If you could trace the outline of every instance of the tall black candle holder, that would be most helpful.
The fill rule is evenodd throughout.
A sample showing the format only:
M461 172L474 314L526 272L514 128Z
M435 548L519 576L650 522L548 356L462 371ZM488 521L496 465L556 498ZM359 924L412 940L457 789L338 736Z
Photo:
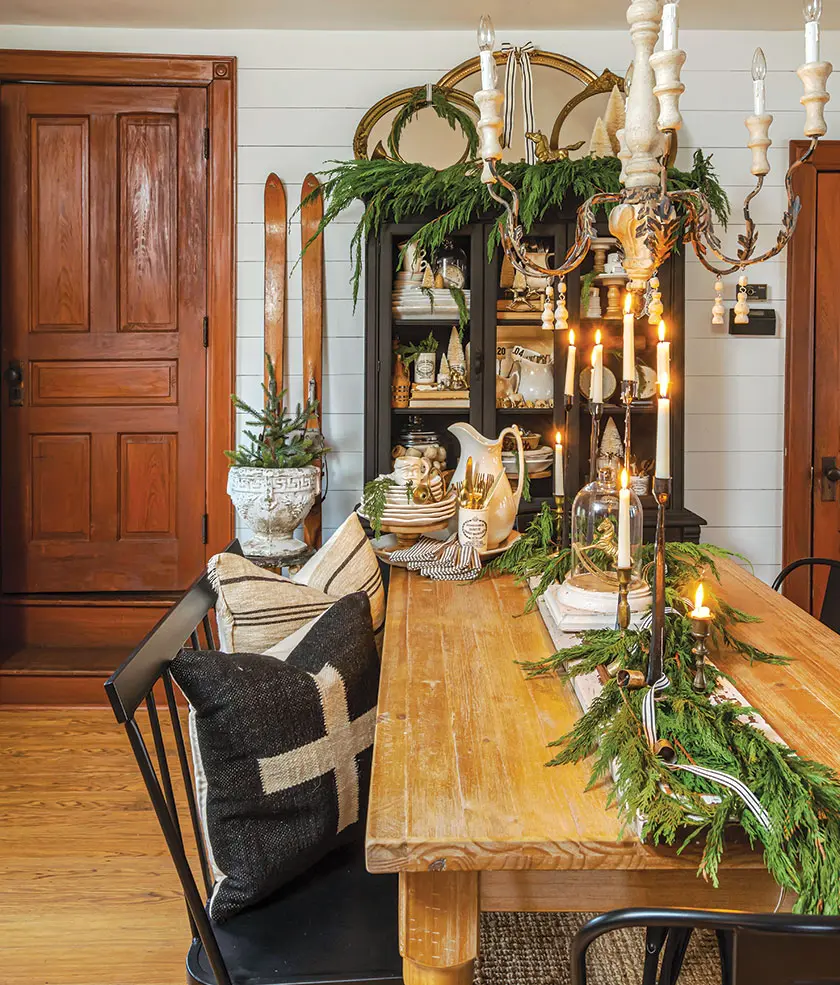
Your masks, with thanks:
M657 502L657 517L655 541L655 562L653 600L653 616L646 684L653 685L662 676L664 660L665 637L665 527L667 506L671 495L672 479L654 476L653 492Z
M621 387L621 399L625 409L624 434L624 466L627 471L629 477L630 472L631 452L631 415L632 405L638 394L638 384L636 380L622 380Z

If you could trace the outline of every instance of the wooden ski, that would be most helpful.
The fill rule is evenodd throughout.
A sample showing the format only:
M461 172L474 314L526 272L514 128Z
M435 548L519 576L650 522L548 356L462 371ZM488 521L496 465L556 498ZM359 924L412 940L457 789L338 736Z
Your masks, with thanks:
M264 225L265 259L264 282L264 346L275 367L278 385L282 386L284 370L287 279L287 206L285 190L281 180L274 172L266 179L264 193Z
M323 408L322 375L324 284L324 260L323 235L309 245L301 260L302 275L303 331L303 377L304 399L316 398L319 403L317 416L310 420L309 427L321 428ZM323 215L323 198L319 195L301 208L301 243L305 246L315 235ZM320 501L313 508L304 522L304 538L307 544L316 548L320 546L322 529ZM318 179L309 173L304 180L302 190L302 201L320 186Z

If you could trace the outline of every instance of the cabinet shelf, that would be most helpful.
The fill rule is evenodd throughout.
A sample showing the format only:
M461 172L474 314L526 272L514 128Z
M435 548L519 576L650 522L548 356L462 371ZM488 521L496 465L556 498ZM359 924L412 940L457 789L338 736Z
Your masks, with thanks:
M575 400L568 412L563 398L568 332L545 332L535 316L499 317L502 269L500 250L488 262L487 245L497 226L493 217L466 225L455 235L469 262L470 319L463 342L470 343L471 390L469 407L390 408L393 338L417 342L431 330L445 353L449 327L458 324L458 315L430 313L407 318L395 317L392 307L395 262L401 245L431 215L396 223L383 223L368 240L365 267L366 372L365 377L365 481L392 470L391 450L409 415L424 417L428 429L438 432L447 450L450 468L456 464L459 443L445 429L455 421L467 421L485 436L498 435L504 427L516 423L541 434L547 442L561 429L567 450L566 485L570 495L588 481L590 424L587 399L576 389ZM512 345L553 353L553 385L558 398L553 407L496 407L496 359L511 355ZM671 398L673 487L667 529L668 538L699 541L702 519L684 508L684 387L677 386ZM606 329L605 343L614 373L620 375L621 320L581 319L581 276L591 270L594 256L566 278L569 325L579 332L578 372L588 366L594 328ZM529 230L529 237L560 257L566 255L575 235L577 201L569 200L562 210L550 211ZM666 321L676 327L684 324L684 254L676 254L659 271ZM652 458L655 451L656 400L634 402L630 410L634 421L632 453L637 462ZM636 324L636 347L641 361L653 368L657 329L641 318ZM680 328L671 337L671 372L677 383L684 378L684 338ZM617 390L603 409L602 431L611 419L622 433L624 409ZM524 518L534 513L544 503L553 503L552 497L537 495L519 508ZM535 479L538 493L550 490L551 478ZM655 510L645 507L645 530L655 522ZM606 222L599 224L599 233L607 235Z

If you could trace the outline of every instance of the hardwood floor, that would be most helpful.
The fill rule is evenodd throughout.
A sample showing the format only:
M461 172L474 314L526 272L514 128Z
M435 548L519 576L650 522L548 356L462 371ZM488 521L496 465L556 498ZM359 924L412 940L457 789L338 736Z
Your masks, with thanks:
M179 885L124 733L108 709L57 709L40 711L0 710L0 979L4 985L182 985L189 930Z

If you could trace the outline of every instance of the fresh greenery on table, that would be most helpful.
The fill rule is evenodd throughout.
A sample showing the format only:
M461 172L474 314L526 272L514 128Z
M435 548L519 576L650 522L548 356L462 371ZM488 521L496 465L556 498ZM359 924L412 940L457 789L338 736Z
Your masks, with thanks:
M425 165L379 158L336 162L322 174L323 182L310 196L324 195L324 214L313 240L345 210L360 199L365 207L350 244L354 301L358 297L364 245L370 235L376 235L383 222L400 222L432 210L436 214L410 238L431 258L446 240L479 216L501 217L501 208L491 199L484 184L479 179L481 163L474 160L437 170ZM585 157L530 165L524 162L499 164L498 171L520 190L521 216L526 233L549 209L560 207L569 194L583 200L598 192L619 192L621 162L616 158ZM697 188L705 194L718 221L725 226L729 216L729 202L712 165L712 157L697 149L689 172L672 167L667 171L670 189ZM494 229L487 244L490 257L498 245L498 229Z
M235 394L230 396L235 407L249 416L244 433L250 442L225 453L233 467L265 468L271 469L304 467L323 457L329 450L320 429L308 428L309 421L317 419L318 401L313 399L304 406L298 404L294 414L288 413L284 404L285 390L278 390L275 368L270 357L266 352L265 357L268 384L263 383L264 405L261 411L252 407Z
M672 743L681 761L721 770L743 780L759 799L771 820L771 829L763 828L742 801L720 786L686 772L671 772L649 747L642 725L642 703L645 690L620 690L613 676L572 730L550 744L557 750L549 765L574 763L593 756L590 788L614 771L618 779L608 798L627 825L641 817L643 837L652 843L677 844L681 849L698 840L705 840L698 874L717 884L719 864L724 853L727 825L739 825L751 843L761 843L767 868L780 887L797 894L794 910L802 913L840 914L840 782L833 770L771 740L755 723L754 711L728 701L711 702L709 693L695 693L692 684L694 674L688 588L704 577L718 580L717 560L734 555L711 544L667 543L667 603L678 611L667 619L664 669L671 683L656 702L658 735ZM650 646L650 630L629 631L603 630L581 633L581 643L539 661L522 664L530 677L556 672L567 677L590 672L601 665L616 669L645 670ZM490 571L514 573L519 579L541 579L527 604L530 609L547 587L570 571L570 551L555 546L555 513L546 505L522 538L488 567ZM765 652L737 638L737 625L759 621L707 591L719 644L736 650L752 661L779 663L789 658ZM642 570L650 577L654 548L646 544ZM707 664L710 687L726 674Z

